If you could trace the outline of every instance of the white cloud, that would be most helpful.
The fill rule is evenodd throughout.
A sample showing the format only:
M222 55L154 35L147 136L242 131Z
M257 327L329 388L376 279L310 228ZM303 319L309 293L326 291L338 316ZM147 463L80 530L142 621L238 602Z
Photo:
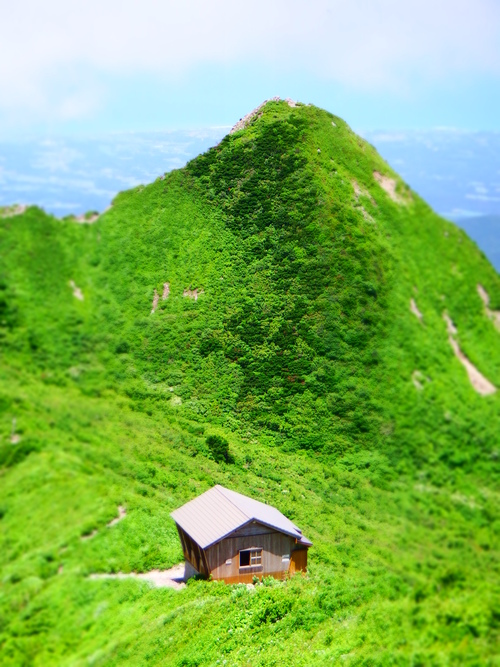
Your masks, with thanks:
M354 0L350 3L341 0L255 0L250 4L224 0L185 0L181 2L165 0L17 0L14 4L3 1L0 52L0 108L15 114L21 111L51 114L63 120L84 116L99 108L107 93L95 74L124 77L138 75L181 77L190 69L200 64L241 64L255 62L291 71L297 67L356 88L384 87L409 92L414 79L439 79L458 72L500 73L500 3L494 0Z
M466 194L466 199L479 201L488 202L496 202L500 201L500 197L497 197L479 194L473 195L475 194Z

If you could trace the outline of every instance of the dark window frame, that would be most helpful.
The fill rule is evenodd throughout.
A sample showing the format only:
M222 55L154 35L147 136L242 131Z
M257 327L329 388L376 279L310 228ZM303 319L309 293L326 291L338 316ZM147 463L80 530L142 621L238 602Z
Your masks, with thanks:
M250 547L252 548L243 549L239 550L239 569L254 569L263 567L262 562L262 557L263 549L260 547ZM245 554L245 560L246 562L246 557L248 554L248 564L242 564L242 554Z

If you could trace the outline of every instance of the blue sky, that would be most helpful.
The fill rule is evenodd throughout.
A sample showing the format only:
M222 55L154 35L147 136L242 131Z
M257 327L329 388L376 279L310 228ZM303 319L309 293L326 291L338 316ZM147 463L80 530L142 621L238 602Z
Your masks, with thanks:
M255 0L251 3L187 0L182 3L165 0L46 0L18 0L2 10L2 38L0 42L0 138L94 133L129 130L149 130L230 125L264 99L277 95L317 104L345 118L355 130L449 127L473 130L500 130L500 2L496 0L327 0Z

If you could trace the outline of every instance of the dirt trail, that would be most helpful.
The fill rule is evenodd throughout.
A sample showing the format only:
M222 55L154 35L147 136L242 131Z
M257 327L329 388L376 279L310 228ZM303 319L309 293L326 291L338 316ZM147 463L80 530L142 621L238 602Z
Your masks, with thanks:
M165 282L163 285L163 287L162 300L166 300L169 296L170 292L170 284L169 282Z
M107 525L107 527L111 527L115 525L126 517L126 510L124 506L120 505L119 507L118 505L118 516L111 520Z
M497 391L496 387L486 378L479 371L462 352L454 336L459 332L447 313L443 313L443 318L447 325L447 331L449 335L449 342L455 354L466 370L471 383L474 389L480 394L484 396L493 394Z
M100 574L91 574L88 578L93 580L102 579L124 579L131 578L146 581L156 587L166 587L176 589L180 589L185 587L185 568L184 563L180 563L167 570L154 570L143 573L133 573Z
M500 331L500 311L494 311L489 308L490 300L489 295L482 285L478 284L477 289L479 295L485 307L485 311L488 316L494 323L496 328Z

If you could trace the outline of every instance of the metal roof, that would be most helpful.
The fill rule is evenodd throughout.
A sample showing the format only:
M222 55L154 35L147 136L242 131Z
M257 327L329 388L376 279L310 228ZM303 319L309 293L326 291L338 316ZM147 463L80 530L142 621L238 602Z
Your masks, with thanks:
M256 521L293 537L306 546L310 546L311 542L304 537L300 529L275 508L226 488L221 485L217 485L207 491L171 513L172 519L202 548L206 548L219 541L244 525L252 521Z

